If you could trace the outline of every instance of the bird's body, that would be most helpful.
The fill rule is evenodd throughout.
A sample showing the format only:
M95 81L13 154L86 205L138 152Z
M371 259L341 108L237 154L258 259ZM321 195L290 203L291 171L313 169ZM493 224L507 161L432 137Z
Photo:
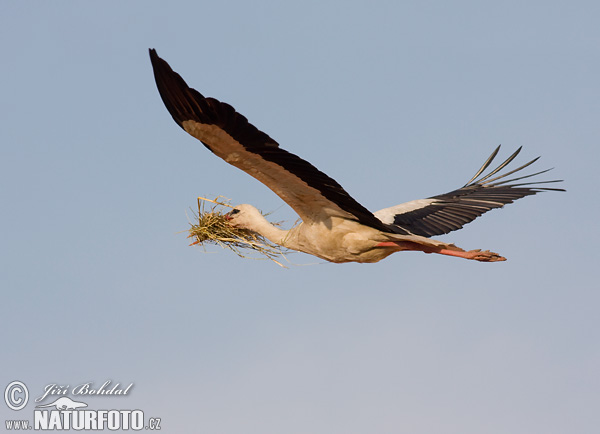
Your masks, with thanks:
M488 262L506 260L494 252L476 250L466 251L454 245L429 238L456 230L488 211L544 190L561 190L536 186L542 182L511 184L507 183L540 174L545 171L506 180L506 176L519 171L537 160L533 160L502 175L496 175L518 155L520 148L493 171L483 174L499 151L499 146L471 180L463 187L448 193L391 207L372 213L357 202L334 180L301 158L282 149L274 140L251 124L229 105L212 98L207 98L187 85L153 49L149 51L159 92L173 119L188 133L201 141L207 148L230 164L244 171L269 187L297 212L303 221L288 231L273 226L252 205L238 205L228 216L231 225L254 231L278 245L310 254L331 262L377 262L395 252L407 250L441 254Z
M376 229L368 227L354 221L338 217L332 217L324 221L303 221L289 230L282 230L269 223L256 208L250 205L238 205L235 209L240 211L240 216L236 215L232 216L232 224L239 225L244 228L251 228L272 242L281 246L313 255L331 262L376 262L393 253L389 248L377 247L378 242L390 241L388 237Z
M333 216L322 221L316 220L303 221L289 230L282 230L273 225L264 218L258 209L251 205L243 204L235 207L236 214L230 214L231 224L255 231L272 242L286 248L310 254L334 263L354 262L365 263L372 263L377 262L398 251L405 250L417 250L429 253L441 253L455 256L463 254L476 254L483 260L491 261L504 260L495 253L478 251L466 252L451 244L415 235L403 235L383 231L363 225L351 219Z

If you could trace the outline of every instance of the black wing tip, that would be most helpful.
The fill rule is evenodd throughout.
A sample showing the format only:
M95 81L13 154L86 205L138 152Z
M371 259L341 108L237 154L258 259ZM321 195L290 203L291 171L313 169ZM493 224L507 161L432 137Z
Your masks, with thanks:
M561 188L538 188L536 192L536 193L539 192L553 191L558 192L565 192L568 190ZM562 180L558 181L555 182L562 182Z
M155 67L163 59L158 56L156 49L152 48L149 48L149 54L151 61L152 65Z
M162 100L174 121L183 129L187 131L183 124L187 121L194 121L202 124L215 125L222 129L245 146L258 146L279 147L278 143L265 133L259 130L250 123L247 118L239 113L230 105L214 98L206 97L196 90L188 85L181 75L174 71L167 61L159 57L155 49L149 48L149 54L157 87Z
M511 155L494 169L485 175L485 173L499 152L501 145L498 145L486 161L482 167L478 170L476 174L463 188L483 187L490 188L496 187L505 184L521 179L528 178L541 174L553 169L553 168L548 169L535 173L511 179L506 180L507 176L520 171L528 167L538 161L541 157L540 155L517 168L492 178L490 177L497 174L510 164L519 154L522 150L524 146L519 146ZM550 182L563 182L563 180L553 180L551 181L546 181L532 182L531 184ZM562 189L555 189L558 191L567 191Z
M190 102L195 98L203 99L203 96L189 87L183 78L171 68L167 61L158 56L156 49L150 48L149 53L156 85L164 104L175 122L183 129L183 122L194 118L193 107ZM192 96L190 94L195 92L199 94Z

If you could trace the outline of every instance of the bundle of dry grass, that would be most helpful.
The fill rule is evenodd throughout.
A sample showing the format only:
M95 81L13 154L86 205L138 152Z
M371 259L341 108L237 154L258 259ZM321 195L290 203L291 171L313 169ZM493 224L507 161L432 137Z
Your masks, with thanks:
M201 245L205 243L212 243L231 250L242 258L263 259L269 259L281 266L286 267L275 258L283 257L286 250L282 247L271 242L255 232L245 229L236 228L230 225L225 215L232 207L226 198L220 196L212 200L201 197L198 198L198 213L194 215L194 221L190 223L189 237L196 240L189 245ZM206 206L207 201L214 205ZM242 254L243 250L249 254Z

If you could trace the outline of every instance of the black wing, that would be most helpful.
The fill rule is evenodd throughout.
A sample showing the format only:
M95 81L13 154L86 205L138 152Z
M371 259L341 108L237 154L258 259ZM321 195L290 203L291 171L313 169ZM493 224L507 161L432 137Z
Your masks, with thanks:
M509 172L493 177L510 163L521 152L521 147L499 166L486 175L481 175L488 168L498 153L499 145L471 180L463 187L448 193L410 202L381 210L374 214L385 224L392 224L408 231L413 234L428 237L445 234L462 228L466 224L474 220L486 212L501 207L523 197L532 195L544 191L565 191L564 189L541 187L538 185L548 183L561 182L561 180L517 183L512 182L532 177L546 172L550 169L531 174L510 179L505 178L533 164L539 157Z
M248 173L271 189L293 208L304 221L322 220L334 216L353 219L365 225L385 231L391 230L349 195L337 182L303 159L280 148L277 142L248 122L246 118L229 105L212 98L208 98L188 86L181 76L172 70L168 63L159 57L154 49L150 49L150 56L158 89L164 103L174 120L187 132L202 142L209 150L229 163Z

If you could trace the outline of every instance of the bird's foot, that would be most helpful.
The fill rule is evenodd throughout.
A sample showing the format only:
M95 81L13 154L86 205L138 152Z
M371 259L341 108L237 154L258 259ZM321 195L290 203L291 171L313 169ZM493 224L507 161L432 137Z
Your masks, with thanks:
M487 250L483 251L480 249L465 251L461 249L454 246L452 249L437 249L423 250L427 253L434 253L457 257L471 260L475 260L483 262L493 262L506 261L506 258L501 256L497 253Z
M468 251L463 253L466 255L462 257L469 259L475 260L483 262L489 262L506 261L506 258L501 256L497 253L487 250L483 251L479 249Z

